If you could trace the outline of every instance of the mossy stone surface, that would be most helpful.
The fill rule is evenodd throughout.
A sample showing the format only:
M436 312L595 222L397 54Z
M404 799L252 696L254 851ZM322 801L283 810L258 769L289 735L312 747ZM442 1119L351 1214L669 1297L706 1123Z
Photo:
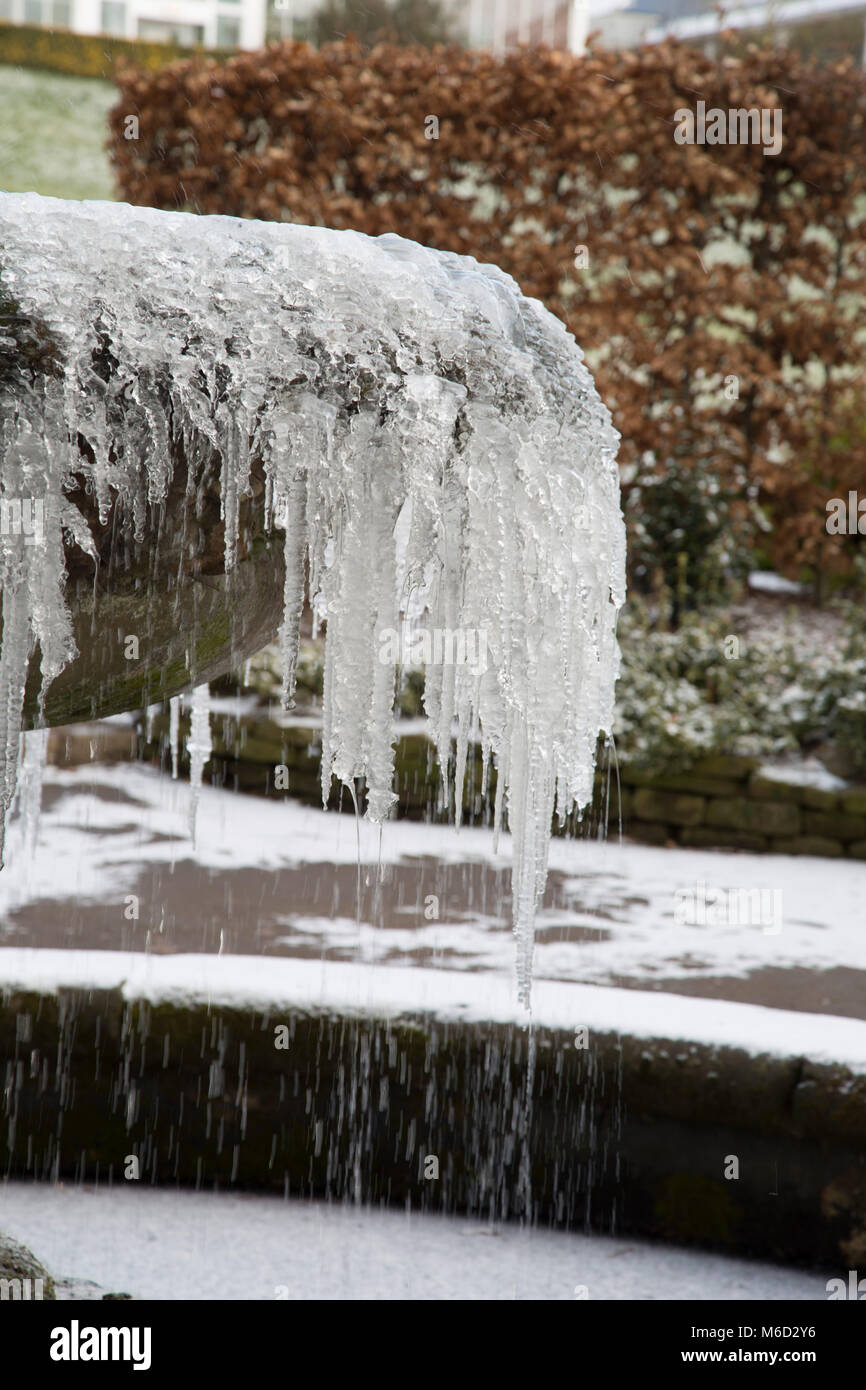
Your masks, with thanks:
M751 802L746 797L735 799L713 799L707 804L706 825L730 830L747 831L762 835L784 835L797 836L801 827L801 813L796 805L783 802Z
M21 1285L26 1280L30 1281L30 1299L35 1298L35 1281L42 1280L41 1297L45 1300L54 1300L56 1296L54 1281L42 1264L32 1254L27 1248L0 1232L0 1281L17 1281ZM10 1289L8 1297L16 1297Z
M635 819L656 822L661 822L677 826L691 826L700 824L704 818L706 803L704 798L686 794L658 791L648 788L639 788L635 791L632 803L632 812Z
M122 1182L128 1154L140 1158L140 1182L251 1190L508 1218L525 1212L527 1173L534 1219L570 1229L597 1229L655 1235L780 1259L833 1262L857 1241L866 1221L866 1081L842 1066L677 1040L592 1030L586 1050L575 1047L574 1034L538 1025L530 1127L522 1130L521 1105L527 1079L527 1037L522 1026L443 1018L421 1010L396 1017L358 1016L284 1002L268 1009L124 999L118 990L61 990L58 995L8 994L0 1015L0 1061L22 1067L9 1124L0 1135L0 1160L11 1177L48 1180L67 1175L91 1182ZM740 1178L727 1185L723 1166L729 1154L740 1156ZM440 1177L424 1180L424 1158L438 1156ZM821 1194L844 1187L845 1201L821 1205ZM26 1044L19 1040L16 1018L31 1015ZM775 1166L779 1169L778 1197L768 1201Z

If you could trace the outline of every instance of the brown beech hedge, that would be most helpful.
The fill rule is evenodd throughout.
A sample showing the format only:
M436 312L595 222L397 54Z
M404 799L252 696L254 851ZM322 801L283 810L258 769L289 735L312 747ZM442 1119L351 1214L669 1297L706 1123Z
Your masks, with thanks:
M401 235L499 264L567 323L586 353L622 436L626 489L636 468L703 470L734 495L730 523L735 530L757 497L772 526L765 543L769 556L784 572L825 578L848 571L857 541L826 534L827 498L866 491L866 394L863 375L866 320L866 75L847 61L823 65L786 50L738 50L713 59L676 43L625 52L592 51L584 58L540 48L497 57L485 52L381 46L367 52L350 41L320 48L290 42L222 61L192 58L155 72L127 69L118 74L121 97L111 116L111 152L122 195L132 203ZM758 110L781 123L781 148L774 154L752 124L750 143L679 143L680 110L695 112L702 101L707 113Z

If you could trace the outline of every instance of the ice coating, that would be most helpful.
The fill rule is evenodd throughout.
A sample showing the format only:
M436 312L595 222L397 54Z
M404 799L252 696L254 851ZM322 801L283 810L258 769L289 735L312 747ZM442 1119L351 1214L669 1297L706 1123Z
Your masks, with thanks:
M24 829L24 847L27 854L32 856L38 839L43 789L43 781L47 750L49 730L42 728L30 730L21 736L21 746L19 756L20 770L17 789L19 809Z
M179 695L170 698L169 705L169 744L170 748L173 780L177 780L179 772L181 698Z
M201 438L219 450L227 565L233 564L239 507L255 458L265 467L269 524L284 531L286 569L281 645L286 705L292 701L300 615L307 586L318 619L326 624L322 787L365 776L368 818L384 820L394 802L392 724L396 668L386 638L407 617L445 635L446 656L426 671L425 708L458 820L469 741L476 738L498 768L497 825L505 809L513 839L513 906L520 999L529 1002L535 911L545 883L551 817L590 800L598 732L611 730L617 665L616 613L624 598L625 538L615 460L618 438L575 343L562 324L497 268L388 236L163 212L117 204L71 203L29 195L0 195L0 293L47 327L59 349L59 371L34 375L31 389L14 394L0 378L0 485L3 497L44 499L43 537L38 545L19 533L0 536L3 632L0 656L0 798L5 812L14 793L25 671L37 643L46 685L75 654L64 588L63 531L86 549L90 532L66 494L73 470L97 496L104 517L117 494L137 527L143 525L144 501L164 498L170 477L169 430L191 448ZM484 634L486 665L461 659L461 636ZM120 440L111 431L122 395L125 425ZM94 372L96 354L112 363L111 374Z
M190 731L187 746L190 762L191 799L189 816L190 836L194 845L196 838L196 821L205 764L210 758L212 750L212 742L210 726L210 693L208 684L203 684L193 689L190 705Z

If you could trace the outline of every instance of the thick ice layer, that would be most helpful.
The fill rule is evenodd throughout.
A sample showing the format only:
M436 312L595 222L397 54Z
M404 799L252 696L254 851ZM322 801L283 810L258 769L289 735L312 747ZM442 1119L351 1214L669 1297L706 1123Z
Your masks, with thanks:
M597 732L610 730L617 660L615 619L624 595L624 540L615 457L618 438L571 335L500 270L400 239L92 203L73 204L26 195L0 195L0 297L46 325L58 349L59 371L0 381L0 484L3 498L45 499L40 543L21 533L0 535L4 639L0 656L0 795L7 808L14 786L25 669L38 643L46 683L75 655L65 605L62 530L87 548L88 530L63 489L74 471L87 480L105 516L115 493L140 528L146 501L164 497L170 473L169 440L210 441L221 453L227 564L234 561L239 501L248 489L251 461L261 460L267 477L269 517L285 534L284 695L291 702L304 585L327 628L322 779L366 777L368 817L384 819L394 802L391 719L402 617L430 635L425 701L443 768L454 758L448 790L459 812L468 741L476 735L499 769L499 817L504 801L514 841L514 908L520 997L528 1003L535 910L545 882L550 818L590 799Z

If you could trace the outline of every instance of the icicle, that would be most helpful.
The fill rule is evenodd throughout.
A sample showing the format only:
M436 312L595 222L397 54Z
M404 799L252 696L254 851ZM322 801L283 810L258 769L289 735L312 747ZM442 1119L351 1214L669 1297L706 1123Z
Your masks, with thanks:
M208 684L202 684L193 689L191 701L191 714L190 731L187 743L190 765L191 795L189 817L190 836L195 846L196 840L196 824L197 812L203 780L204 767L209 760L212 752L212 743L210 725L210 693Z
M6 587L2 593L3 637L0 653L0 868L3 863L6 821L16 791L21 717L27 667L31 649L28 618L20 593Z
M293 706L299 641L299 630L304 598L306 544L304 506L306 491L305 480L301 477L293 478L284 502L285 542L284 546L285 568L283 619L278 638L282 669L281 705L285 711Z
M161 709L161 704L159 702L147 705L145 713L145 741L150 744L153 739L155 720Z
M49 733L48 729L40 728L27 731L22 735L23 749L21 756L21 773L19 789L18 805L24 828L24 847L31 856L35 852L39 835L44 775Z
M181 696L170 697L169 705L170 711L170 721L169 736L172 765L172 780L178 780L179 764L181 702Z
M13 796L27 664L38 643L46 684L75 656L64 587L64 538L92 552L88 529L68 496L71 478L82 480L104 516L116 496L118 517L140 535L147 503L164 502L171 477L170 432L193 461L214 452L219 462L226 567L237 561L241 512L255 463L264 472L266 524L283 530L286 567L281 643L284 704L291 704L305 585L317 624L326 623L321 789L366 778L368 818L384 821L394 804L391 711L404 621L425 633L425 706L447 796L460 814L471 730L481 738L484 774L497 767L494 831L507 821L513 837L513 897L520 997L529 1002L535 915L544 888L551 819L591 799L598 732L611 731L617 665L616 613L624 598L625 540L615 459L618 439L577 346L561 324L496 268L389 236L376 239L318 228L0 194L0 283L24 320L43 325L54 343L54 367L35 380L0 336L0 504L45 499L44 533L38 545L0 525L3 638L0 656L0 821ZM205 689L193 697L193 815L209 743ZM171 701L172 764L176 777L180 705ZM108 375L93 371L94 355L111 364Z

